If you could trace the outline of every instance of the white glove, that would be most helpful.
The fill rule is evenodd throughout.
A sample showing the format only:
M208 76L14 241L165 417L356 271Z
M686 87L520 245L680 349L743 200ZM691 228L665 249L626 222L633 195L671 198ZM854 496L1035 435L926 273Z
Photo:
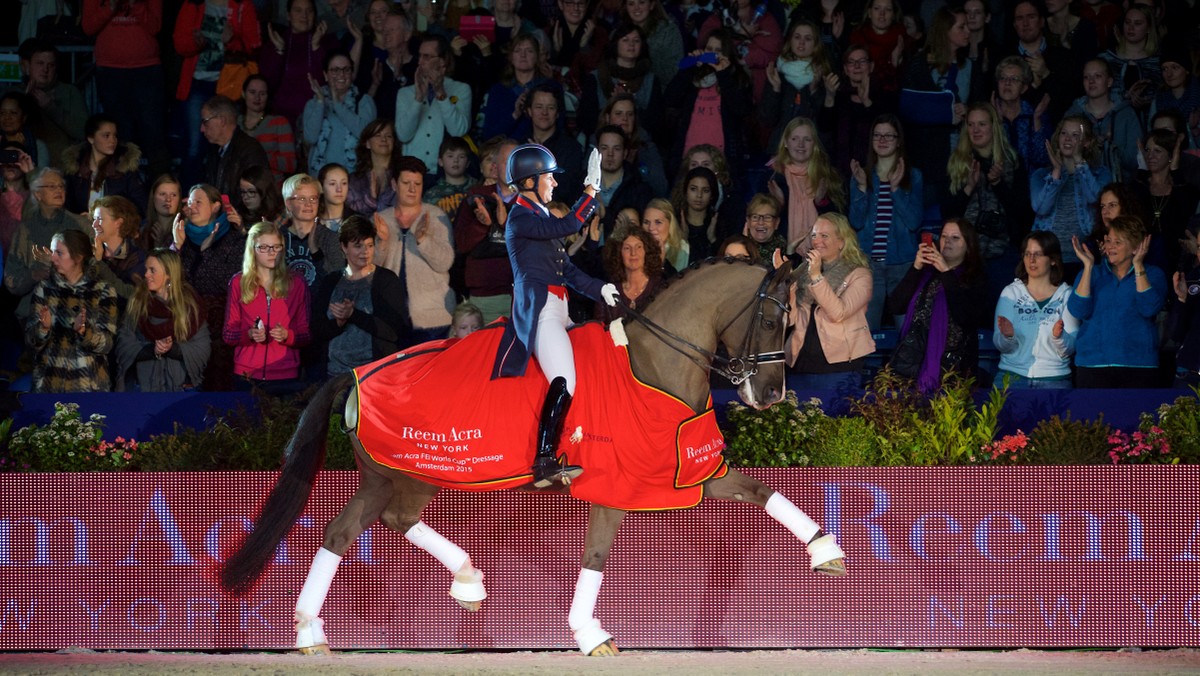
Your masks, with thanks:
M600 190L601 170L600 164L601 158L599 151L593 148L589 157L588 162L587 174L584 180L584 185L593 187L598 191Z
M608 283L603 285L600 291L602 297L607 305L615 307L617 303L618 291L615 285L611 283Z

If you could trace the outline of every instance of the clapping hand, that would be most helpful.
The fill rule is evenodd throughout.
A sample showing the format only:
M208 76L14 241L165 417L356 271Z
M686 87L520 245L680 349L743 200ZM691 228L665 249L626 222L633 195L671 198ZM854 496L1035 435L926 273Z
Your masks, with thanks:
M354 303L352 299L346 298L341 301L329 304L329 311L331 315L336 321L339 326L344 326L347 321L354 312Z
M52 315L48 307L44 305L39 305L37 308L37 313L41 330L44 332L49 332L52 326L53 320Z
M866 192L867 188L867 176L865 170L857 160L852 158L850 161L850 172L860 191Z
M319 49L322 40L328 29L326 22L322 21L317 24L317 25L313 33L310 45L312 50L315 51Z
M810 249L806 256L808 264L808 275L811 281L815 281L822 275L822 259L820 253L814 249Z
M73 325L73 330L82 336L86 331L87 313L86 307L81 307L79 313L75 318Z
M1016 334L1011 320L1003 316L997 316L997 327L1001 334L1006 338L1011 338Z
M318 103L324 103L324 98L323 93L320 85L310 72L307 76L308 82L314 98Z
M1071 241L1074 252L1083 265L1085 272L1089 272L1095 263L1095 257L1089 248L1085 244L1081 243L1078 237L1073 235Z
M277 323L270 331L270 337L280 344L284 343L287 339L290 331L279 323Z
M173 346L173 338L169 336L155 341L154 348L155 355L160 357L170 351Z
M283 39L269 21L267 24L267 34L269 39L278 54L283 54L285 47L285 43Z
M1133 262L1135 270L1140 267L1144 270L1144 261L1150 246L1152 236L1148 234L1143 239L1139 245L1135 249L1133 253Z
M905 171L905 162L902 157L898 157L888 175L888 180L892 191L895 192L899 190Z
M1064 328L1064 320L1060 318L1055 323L1052 328L1052 336L1056 339L1061 338Z

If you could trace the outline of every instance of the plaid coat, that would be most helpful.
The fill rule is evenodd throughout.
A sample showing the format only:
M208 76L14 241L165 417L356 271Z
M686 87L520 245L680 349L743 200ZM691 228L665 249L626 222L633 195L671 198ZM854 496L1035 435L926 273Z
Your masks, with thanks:
M117 295L114 287L99 279L90 268L76 284L70 284L56 274L38 284L32 295L32 313L26 325L26 342L36 353L32 380L34 392L81 392L110 391L111 385L107 356L113 347L118 321ZM52 324L48 332L43 332L39 318L42 308L49 308ZM86 323L82 334L73 329L73 324L81 310L86 310Z

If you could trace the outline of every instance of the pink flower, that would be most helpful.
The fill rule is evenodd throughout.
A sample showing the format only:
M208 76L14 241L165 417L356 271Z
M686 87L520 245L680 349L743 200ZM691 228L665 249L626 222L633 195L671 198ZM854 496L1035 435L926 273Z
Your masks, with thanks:
M123 459L127 461L132 459L132 455L128 452L123 453Z

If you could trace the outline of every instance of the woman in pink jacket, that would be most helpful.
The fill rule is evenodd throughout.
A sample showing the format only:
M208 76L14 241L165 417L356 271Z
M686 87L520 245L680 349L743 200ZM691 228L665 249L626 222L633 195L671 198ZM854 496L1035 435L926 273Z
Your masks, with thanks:
M821 215L814 224L811 247L799 269L799 281L793 313L795 327L786 345L787 362L799 375L797 389L843 391L860 388L864 358L876 350L866 317L866 309L872 294L873 284L870 264L859 246L857 236L844 215L831 212Z
M310 342L308 289L303 279L296 273L289 270L283 258L283 238L278 226L260 221L252 227L247 237L242 272L234 276L230 282L223 336L224 341L234 347L234 369L237 389L247 390L256 385L273 394L286 394L297 390L303 385L299 379L300 349Z

